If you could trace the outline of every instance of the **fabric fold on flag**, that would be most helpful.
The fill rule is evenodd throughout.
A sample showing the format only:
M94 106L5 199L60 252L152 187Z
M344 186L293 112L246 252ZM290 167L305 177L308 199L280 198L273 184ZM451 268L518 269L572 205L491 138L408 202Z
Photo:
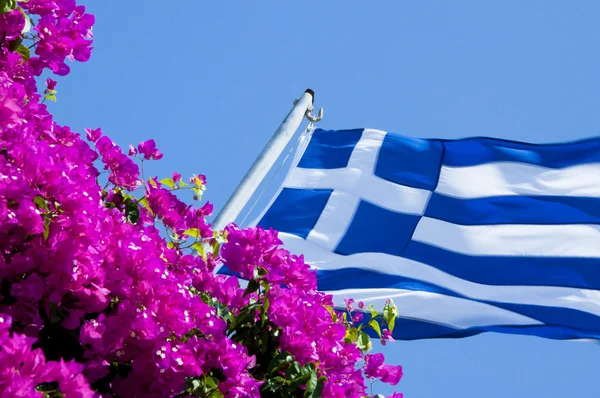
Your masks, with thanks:
M319 289L333 295L335 304L344 307L343 298L352 298L382 308L388 298L394 299L400 314L392 336L397 339L448 338L469 336L483 332L522 334L557 339L600 339L600 138L561 144L538 145L487 138L474 138L459 140L418 139L373 129L329 131L320 129L313 132L307 145L302 145L281 187L258 221L258 226L277 229L286 248L295 254L304 254L306 262L316 268Z

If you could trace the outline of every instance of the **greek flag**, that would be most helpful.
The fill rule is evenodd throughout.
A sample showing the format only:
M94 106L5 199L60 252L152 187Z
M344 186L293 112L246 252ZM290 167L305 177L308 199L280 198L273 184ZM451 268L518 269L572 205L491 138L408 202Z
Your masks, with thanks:
M382 309L387 298L393 298L400 312L393 334L396 339L413 339L468 336L487 331L531 335L556 339L596 339L600 337L600 164L600 139L561 144L538 145L487 138L474 138L458 140L418 139L372 129L340 131L317 130L303 138L284 183L258 221L258 226L276 228L289 251L305 255L305 261L318 269L318 288L333 295L335 303L343 306L343 298L353 298Z

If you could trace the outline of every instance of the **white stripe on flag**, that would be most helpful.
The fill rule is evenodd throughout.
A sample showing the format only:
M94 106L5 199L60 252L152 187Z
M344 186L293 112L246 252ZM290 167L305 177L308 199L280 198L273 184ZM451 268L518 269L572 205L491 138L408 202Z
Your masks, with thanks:
M528 164L505 162L494 162L475 166L463 167L442 166L436 192L445 195L465 199L496 196L533 195L548 196L593 197L600 197L600 164L596 163L578 165L560 169L552 169Z
M412 240L417 241L460 253L472 255L517 256L556 257L600 257L600 225L584 225L580 224L560 225L527 225L523 224L485 225L473 225L469 226L459 225L427 217L422 217L416 227Z
M378 309L383 308L386 300L392 298L398 306L399 317L423 320L428 322L441 324L458 329L480 326L513 325L541 325L538 320L490 305L469 300L422 291L411 291L399 289L348 289L324 293L333 295L334 305L345 308L343 298L352 298L357 301L362 301L367 305L372 304Z

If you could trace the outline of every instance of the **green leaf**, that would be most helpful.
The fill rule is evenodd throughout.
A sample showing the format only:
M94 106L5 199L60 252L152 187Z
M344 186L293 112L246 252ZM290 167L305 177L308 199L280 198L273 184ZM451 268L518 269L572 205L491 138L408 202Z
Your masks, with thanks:
M199 200L202 197L203 193L203 191L199 188L195 188L197 187L193 188L192 189L192 190L194 193L198 198Z
M49 223L45 223L44 225L43 238L44 241L47 241L49 234Z
M23 40L21 37L16 38L16 39L9 42L8 43L8 49L11 51L16 51L17 48L22 44Z
M304 395L305 398L312 397L317 387L318 380L316 372L312 372L311 376L306 385L306 389Z
M201 385L201 381L197 379L193 379L191 383L192 385L191 390L192 388L192 392L196 391L196 390L200 389Z
M194 176L194 182L197 187L202 188L204 187L204 184L203 184L201 179L197 176Z
M371 344L369 336L364 332L360 332L358 336L358 338L356 344L359 349L368 351L371 347Z
M206 380L206 386L210 388L211 389L216 389L218 384L218 380L215 380L217 379L211 377L207 377Z
M223 231L213 231L213 236L216 241L220 243L224 243L227 242L227 231L225 230L221 230Z
M293 379L290 385L293 387L298 387L307 384L313 376L313 373L316 377L316 371L314 363L307 363L302 367L299 375Z
M169 241L167 244L167 246L169 249L173 249L175 248L175 244L173 242Z
M224 395L219 391L221 390L216 389L212 391L211 391L209 396L207 397L212 398L224 398Z
M56 92L55 90L50 90L45 94L45 98L48 100L55 102L57 101Z
M268 310L270 306L270 303L268 299L266 293L263 298L263 307L261 313L261 320L263 324L264 325L268 320Z
M387 323L388 323L388 328L390 331L391 332L393 331L395 327L395 323L396 317L392 317Z
M152 210L146 197L144 195L139 201L139 203L143 205L151 214L152 215L154 216L154 212Z
M381 331L379 323L376 320L372 319L371 319L368 324L370 326L375 330L380 338L381 338Z
M160 183L167 186L172 189L172 187L173 189L176 185L172 178L165 178L161 180L160 179Z
M317 379L316 371L307 384L304 396L306 398L322 398L322 392L324 387L324 383L328 380L325 376L322 376Z
M243 295L243 297L247 296L249 294L256 292L259 288L259 284L256 280L252 279L253 280L250 280L246 289Z
M21 44L17 47L16 52L17 52L22 55L21 56L25 62L27 62L31 56L29 48Z
M300 366L298 362L293 362L288 368L286 372L286 377L284 377L288 380L293 380L300 374L301 370Z
M37 385L35 388L36 391L44 393L53 393L57 391L58 391L59 383L57 382L45 382Z
M205 252L203 244L200 242L196 242L198 243L194 243L191 247L197 251L200 256L205 257Z
M196 228L191 228L186 230L182 233L185 235L193 237L197 239L200 237L200 234L198 229Z
M265 383L261 386L261 391L270 391L275 393L276 392L282 388L285 384L285 380L282 376L278 376L270 379L267 379Z
M371 314L371 317L374 318L378 315L379 315L378 311L375 310L373 304L370 304L367 308Z
M25 25L21 33L24 34L30 31L31 29L32 24L30 19L25 12L22 7L18 7L18 8L25 20ZM24 2L22 0L20 1Z
M6 13L15 10L17 7L17 0L0 0L0 13Z
M262 286L266 294L267 293L270 291L271 287L268 281L269 280L264 279L260 281L261 288Z
M212 253L215 258L218 254L219 254L221 245L217 243L218 244L213 245L212 249Z
M128 198L125 202L125 214L128 220L133 224L134 224L139 220L140 214L139 207L136 202L135 202Z
M386 304L383 311L383 315L384 319L388 325L388 329L392 332L393 332L395 324L396 317L398 316L398 312L397 308L394 303L391 299L390 302Z
M268 274L268 270L267 270L264 268L260 267L256 267L253 271L253 279L259 279Z
M39 195L35 197L33 201L39 209L41 209L48 210L48 206L46 201L45 198Z
M237 316L233 317L230 323L228 323L228 331L236 331L236 333L240 333L238 329L240 325L243 325L249 322L253 322L254 318L253 313L249 312L249 307L245 307Z
M294 362L295 357L286 352L281 352L269 362L267 373L270 375L274 375L278 371L284 366Z

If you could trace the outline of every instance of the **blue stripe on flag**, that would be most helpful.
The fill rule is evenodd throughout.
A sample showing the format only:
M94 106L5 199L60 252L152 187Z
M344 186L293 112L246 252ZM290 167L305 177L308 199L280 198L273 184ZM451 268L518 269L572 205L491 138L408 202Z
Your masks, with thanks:
M398 134L388 133L385 137L381 146L374 174L379 177L395 183L411 187L431 190L435 189L439 175L443 149L441 142L437 141L412 138L405 137Z
M335 251L337 253L346 255L355 253L368 252L379 252L394 255L398 255L404 248L410 239L415 228L421 216L404 214L384 209L366 201L360 201L351 223Z
M504 196L470 199L462 199L445 196L434 192L431 197L425 212L425 216L435 218L456 224L465 225L520 224L600 224L600 198L557 196Z
M302 157L298 165L299 168L320 169L328 169L343 168L347 166L350 157L355 146L362 136L363 129L339 131L334 134L330 131L318 129L312 133L311 140Z
M530 164L550 168L561 168L580 164L600 162L600 139L596 138L570 143L539 145L488 138L471 138L453 141L444 141L444 165L458 167L471 166L494 162L516 162Z
M600 333L590 332L562 326L549 325L513 326L482 326L458 329L439 324L427 322L422 320L403 318L401 317L396 320L394 330L392 334L393 338L399 340L413 340L439 338L462 338L476 335L487 332L524 335L533 336L551 339L565 340L580 339L600 339ZM377 334L367 326L370 318L366 313L360 324L364 325L364 330L373 338L377 338Z
M284 188L269 210L257 225L267 228L271 227L281 232L285 232L306 238L315 225L331 194L332 190L323 189L319 190L315 189L311 190Z
M451 290L418 280L398 275L393 275L382 273L360 268L348 268L332 270L317 270L318 286L319 290L330 291L348 289L390 288L417 291L425 291L458 297L462 297Z
M473 282L490 285L541 286L559 286L592 289L600 289L600 262L598 258L538 257L496 256L472 256L453 252L419 242L411 241L403 252L402 257L432 266L454 276Z

